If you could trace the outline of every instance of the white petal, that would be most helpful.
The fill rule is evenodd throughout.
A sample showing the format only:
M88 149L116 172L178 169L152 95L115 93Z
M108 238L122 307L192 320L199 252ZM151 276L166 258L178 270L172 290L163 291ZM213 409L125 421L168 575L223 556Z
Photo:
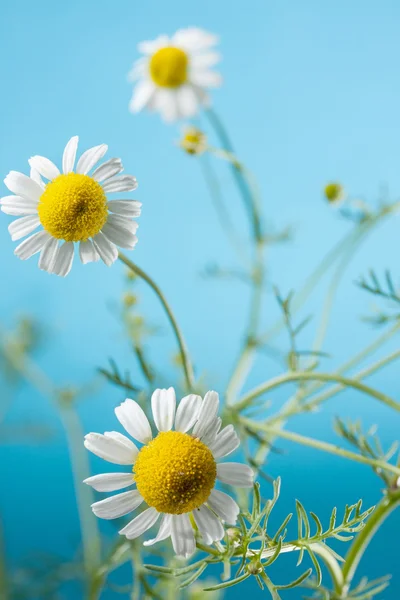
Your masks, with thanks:
M130 191L135 190L138 186L137 180L134 176L128 175L117 175L105 181L102 185L104 191L109 193L116 192Z
M148 508L143 512L136 517L122 529L121 529L118 534L125 535L127 539L134 539L138 537L153 526L157 520L160 514L155 508Z
M157 93L154 98L154 102L155 110L158 110L161 114L164 120L168 123L174 122L181 117L178 103L176 91L169 90L164 88L157 89Z
M134 248L138 240L137 236L132 233L125 228L115 224L111 221L109 219L102 229L102 233L113 243L122 248L130 249Z
M153 392L151 402L153 416L156 426L159 431L168 431L172 429L175 415L176 399L174 388L170 387L169 389L158 389Z
M73 171L74 169L75 162L78 144L79 138L78 136L73 136L68 142L65 147L63 155L62 163L63 173L67 174Z
M108 214L107 222L116 227L121 228L133 234L135 234L138 228L137 222L133 221L129 218L122 216L114 214Z
M98 182L101 182L119 173L123 170L123 166L121 160L118 158L112 158L100 166L93 172L92 177L94 179Z
M218 43L218 37L215 35L196 27L189 27L189 28L178 30L174 35L172 39L172 45L176 44L191 52L197 52L208 48Z
M245 488L253 486L254 478L254 472L248 465L240 463L223 463L217 465L217 478L222 482L233 486Z
M199 70L195 69L192 73L190 77L190 81L194 84L201 87L220 87L222 83L222 78L220 74L216 72L208 70Z
M57 254L52 271L55 274L59 276L64 277L68 275L72 267L74 256L74 242L64 242L62 246L58 250Z
M201 507L193 511L193 516L205 543L209 545L216 541L221 540L224 536L224 529L220 520L203 504Z
M230 524L235 524L237 520L238 515L240 511L239 507L235 501L231 497L224 493L214 489L211 493L207 501L207 503L212 510L224 521Z
M240 441L232 425L228 425L218 434L215 440L209 447L213 454L216 459L226 456L231 453L240 445Z
M198 112L199 104L198 98L195 92L191 86L185 85L180 88L177 93L177 99L181 116L185 118L191 118Z
M193 429L193 435L197 437L201 438L208 428L210 424L214 421L217 415L219 407L219 398L218 394L214 391L207 392L201 405L199 413L198 420Z
M12 195L1 198L0 202L1 204L1 210L6 214L14 216L29 215L37 215L38 211L38 205L37 201L29 200L19 196Z
M134 113L138 112L145 108L151 100L155 92L156 88L153 82L149 79L144 79L137 84L134 90L129 106L129 110Z
M126 399L119 407L115 408L115 413L119 421L128 433L135 439L145 444L152 439L152 431L148 420L143 410L138 403L131 399Z
M79 252L81 261L84 265L91 262L96 262L101 258L90 240L85 241L81 241L79 245Z
M77 163L76 172L80 174L87 174L105 154L108 150L108 146L106 144L102 144L91 148L85 151L81 156Z
M52 161L45 157L39 156L32 156L28 161L31 168L39 172L40 175L51 181L60 175L60 171Z
M50 238L50 234L45 231L41 231L28 238L18 245L14 252L14 254L22 260L26 260L41 250Z
M45 185L41 177L39 172L34 168L31 168L30 171L30 178L34 181L44 190L45 186Z
M4 182L8 189L15 194L29 200L38 202L43 192L43 191L39 184L26 175L16 171L10 171L4 180Z
M159 36L154 40L149 40L143 41L138 44L138 49L140 53L147 54L152 54L164 46L170 45L170 38L164 34Z
M108 202L108 209L112 212L125 217L129 217L133 218L135 217L139 217L141 213L141 208L142 204L140 202L132 200L112 200Z
M132 68L128 74L128 82L135 83L139 79L141 79L147 76L149 69L149 58L144 56L135 61Z
M105 473L92 476L84 480L84 484L85 483L90 486L97 491L102 492L107 492L116 491L130 486L134 484L134 481L132 473Z
M177 409L175 423L175 430L185 433L187 431L191 428L197 419L202 400L200 396L194 394L190 394L181 399Z
M158 533L156 537L150 540L146 540L143 544L145 546L149 546L166 539L171 535L171 523L172 515L168 514L164 514L162 517Z
M200 69L209 68L221 61L221 55L217 52L207 52L205 53L197 54L191 57L191 64L192 68L198 68Z
M104 435L96 433L90 433L85 436L84 444L86 448L97 456L111 463L123 465L134 465L138 451L137 447L126 437L124 442L118 437L110 435L117 432L106 432Z
M109 520L121 517L133 511L143 502L143 498L137 490L133 490L114 495L91 505L92 510L95 515L100 518Z
M11 236L12 241L15 241L27 235L36 229L40 224L40 220L38 216L34 215L35 216L25 216L14 221L7 227Z
M118 257L118 251L116 246L111 242L100 232L92 240L96 250L105 264L108 266L112 265Z
M51 237L46 243L42 249L40 255L38 265L40 269L48 272L52 273L57 256L58 250L58 240Z
M171 524L171 535L173 547L176 555L188 558L194 553L196 547L194 533L190 520L189 515L187 514L172 515Z
M214 442L217 435L220 429L222 422L221 418L217 417L208 427L204 433L201 438L201 441L205 444L209 446Z

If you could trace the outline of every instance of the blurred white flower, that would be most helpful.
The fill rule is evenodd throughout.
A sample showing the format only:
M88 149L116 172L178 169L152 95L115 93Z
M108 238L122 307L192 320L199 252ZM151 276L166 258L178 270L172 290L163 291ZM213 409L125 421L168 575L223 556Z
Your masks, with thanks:
M24 261L40 251L39 269L61 276L67 276L72 266L74 255L74 243L78 241L80 258L84 264L102 259L108 267L118 258L117 246L133 249L137 242L136 232L138 225L132 218L140 215L141 203L129 199L119 200L108 200L107 193L133 191L137 186L136 177L120 174L123 170L121 159L113 158L103 163L88 175L107 152L108 146L103 143L84 152L79 159L74 170L79 137L73 136L64 149L61 172L53 162L43 156L35 156L28 160L31 168L30 176L12 170L3 181L13 195L0 198L1 209L4 213L20 217L10 224L8 228L13 241L25 237L41 226L41 230L20 243L14 253Z
M131 473L106 473L88 478L84 481L99 492L110 492L136 485L136 489L111 496L92 505L94 515L104 519L119 518L133 511L144 502L149 506L118 532L130 539L137 538L153 526L161 516L159 531L155 538L144 543L148 545L171 537L174 550L177 555L187 557L192 556L196 546L193 522L195 523L203 542L208 545L223 538L224 534L223 522L235 524L239 513L238 504L228 495L215 489L216 480L236 487L252 487L254 474L250 466L238 463L228 463L216 464L218 460L232 453L239 446L239 440L231 424L220 431L221 419L217 416L219 405L218 393L210 391L203 398L192 393L181 400L177 409L174 388L155 390L151 400L153 417L158 433L154 439L150 424L143 410L135 401L128 399L115 409L116 416L127 432L143 445L140 449L127 437L117 432L91 433L85 436L85 447L98 456L114 464L134 466Z
M139 50L144 56L137 61L129 75L130 80L136 84L130 104L130 110L137 113L144 108L160 112L165 121L173 121L182 118L191 118L199 111L200 106L208 103L209 99L206 92L208 88L218 87L221 83L221 76L211 69L220 59L220 55L211 48L218 42L217 37L207 32L197 28L189 28L177 31L171 38L165 35L160 36L153 41L142 42L138 45Z

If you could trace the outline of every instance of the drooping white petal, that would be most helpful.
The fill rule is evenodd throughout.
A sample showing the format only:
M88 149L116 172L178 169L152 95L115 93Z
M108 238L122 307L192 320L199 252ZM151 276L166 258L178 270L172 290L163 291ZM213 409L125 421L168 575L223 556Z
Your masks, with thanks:
M108 202L108 209L112 212L118 215L132 218L139 217L141 213L141 208L142 204L140 202L132 200L112 200Z
M91 507L94 514L100 518L109 520L121 517L133 511L143 502L143 498L137 490L133 490L118 494L92 504Z
M171 524L171 535L173 547L176 555L186 558L189 558L194 552L196 547L193 529L188 513L177 515L172 515Z
M55 274L59 276L64 277L68 275L72 267L74 256L74 242L64 242L58 250L57 254L52 271Z
M1 206L1 210L6 214L14 216L31 215L36 215L38 211L38 203L32 200L28 200L20 196L11 195L4 197L0 199Z
M197 526L203 538L204 542L208 545L212 544L215 541L221 540L224 536L224 529L220 520L203 504L201 507L193 511L193 516Z
M134 90L131 100L129 104L129 109L132 113L136 113L140 111L148 105L152 98L156 90L154 83L149 79L146 79L139 81Z
M14 221L7 227L11 236L12 241L15 241L27 235L36 229L40 224L40 220L38 216L34 215L35 216L25 216Z
M230 524L235 524L237 520L238 515L240 511L239 507L235 501L228 495L224 493L217 490L213 489L207 501L208 506L224 521Z
M91 177L100 183L123 171L123 166L121 160L118 158L112 158L98 167L93 173Z
M217 465L217 478L222 482L233 486L245 488L253 486L254 478L254 472L248 465L240 463L223 463Z
M184 118L191 118L198 112L199 104L198 98L193 88L188 85L183 85L177 92L177 100L179 107L180 114Z
M175 426L175 430L185 433L191 428L197 419L201 404L202 400L200 396L194 394L190 394L181 399L176 412Z
M210 424L214 421L217 415L219 407L219 398L218 394L214 391L207 392L201 405L199 413L198 420L193 429L193 435L197 437L201 438L208 428Z
M159 431L168 431L172 429L175 415L176 399L174 388L170 387L169 389L157 389L153 392L151 400L152 411L155 424Z
M153 526L157 520L160 514L155 508L148 508L136 517L122 529L118 533L122 535L125 535L127 539L134 539L138 537Z
M58 240L51 237L46 243L42 249L40 255L38 265L40 269L50 273L52 273L57 256L58 250Z
M103 183L102 186L105 192L109 193L116 192L133 191L139 186L135 177L131 175L116 175Z
M91 148L85 151L81 156L77 163L76 172L80 174L87 174L107 152L108 148L107 144L102 144Z
M34 234L25 240L20 244L17 247L14 251L14 254L22 260L26 260L41 250L50 238L50 234L45 231L41 231Z
M143 546L150 546L156 543L166 539L171 535L171 521L172 515L168 514L164 514L162 517L158 533L156 537L152 539L144 541Z
M39 184L26 175L16 171L10 171L4 180L4 183L11 192L28 200L38 202L43 192L43 191Z
M210 445L210 449L216 459L221 458L230 454L240 445L240 441L232 425L228 425L217 435L215 441Z
M202 69L209 68L221 61L221 55L217 52L212 51L207 53L196 54L191 57L191 65L192 69Z
M90 433L85 436L84 446L90 451L101 458L113 464L128 465L133 465L136 459L138 452L137 447L127 438L125 438L125 442L121 440L121 437L115 437L110 435L117 432L104 432L106 434Z
M135 235L125 227L115 223L109 219L103 227L102 232L111 242L122 248L130 249L134 248L138 240L136 235Z
M219 73L209 70L204 69L200 70L196 69L191 73L191 83L201 87L220 87L222 83L222 77Z
M111 266L115 261L118 257L118 251L116 246L103 234L100 231L92 240L95 248L98 253L103 261L107 266Z
M65 147L63 154L62 163L63 173L67 174L73 171L74 169L75 162L78 144L79 138L78 136L73 136L68 142Z
M164 88L159 88L154 98L154 108L161 113L161 115L165 122L170 123L175 121L181 117L176 92L172 90Z
M148 72L149 61L148 57L144 56L136 60L128 74L128 81L134 84L137 80L147 76Z
M81 263L86 264L92 262L96 262L101 259L93 244L90 239L85 241L81 241L79 245L79 252Z
M134 481L132 473L105 473L92 476L84 480L84 484L85 483L90 486L97 491L102 492L107 492L116 491L130 486L134 484Z
M205 431L201 438L201 440L204 444L209 446L214 442L217 435L220 429L222 422L221 418L217 417L214 421L210 423L208 427Z
M152 439L152 433L150 425L146 415L138 403L131 399L126 399L121 405L115 408L115 413L119 421L128 433L135 439L145 444Z
M31 168L39 172L40 175L51 181L60 175L60 172L58 168L52 161L45 157L39 156L32 156L28 161Z

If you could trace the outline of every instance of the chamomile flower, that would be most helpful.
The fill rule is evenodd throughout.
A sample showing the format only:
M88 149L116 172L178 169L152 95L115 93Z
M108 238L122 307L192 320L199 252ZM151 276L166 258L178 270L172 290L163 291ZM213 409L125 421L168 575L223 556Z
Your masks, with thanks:
M128 433L141 444L140 450L128 437L118 432L90 433L85 436L85 447L96 455L114 464L132 466L132 472L100 474L89 478L84 481L99 492L110 492L133 486L132 490L123 492L94 503L92 509L95 515L104 519L113 519L126 515L145 503L148 507L118 532L130 540L139 537L160 520L159 530L155 538L145 541L143 545L150 545L170 537L176 556L191 557L196 547L195 528L207 546L224 537L223 523L235 524L239 513L239 506L229 495L214 488L217 481L237 487L252 487L254 472L245 464L229 462L216 464L222 458L232 453L239 445L239 439L231 424L220 430L222 420L217 416L219 405L218 393L209 391L203 399L197 395L191 394L183 398L176 409L176 400L174 388L155 390L151 400L153 418L158 432L154 438L150 424L143 410L135 401L128 399L115 409L118 420Z
M138 225L132 219L140 215L141 203L128 199L108 200L107 193L133 191L137 186L136 178L130 175L121 175L124 166L119 158L112 158L97 167L99 162L107 152L108 146L104 144L86 150L75 164L78 142L78 136L70 138L63 152L62 171L49 159L41 156L34 156L28 161L31 168L30 176L12 170L3 181L13 195L0 198L1 210L6 214L20 217L8 226L13 242L29 235L13 252L23 261L40 252L39 269L65 277L72 267L74 255L74 244L78 242L80 259L84 264L101 260L109 267L118 257L117 246L133 249L137 242L136 232ZM40 231L30 235L40 227Z
M152 110L160 112L165 121L174 121L180 118L191 118L199 111L200 106L209 102L206 89L220 86L221 76L211 69L221 58L213 49L218 40L216 36L197 28L180 29L171 37L164 35L160 36L153 41L146 41L139 44L138 49L144 55L134 65L128 77L133 82L137 82L130 104L130 110L137 113L146 107Z

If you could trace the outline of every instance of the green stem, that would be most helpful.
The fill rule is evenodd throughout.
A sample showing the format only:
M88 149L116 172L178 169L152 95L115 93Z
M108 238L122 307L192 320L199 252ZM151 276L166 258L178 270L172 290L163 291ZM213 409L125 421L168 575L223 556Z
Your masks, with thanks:
M8 580L8 571L6 562L5 541L4 543L3 527L0 519L0 598L3 600L8 600L10 597L10 592Z
M260 431L309 447L338 456L360 463L369 465L376 469L382 469L393 473L400 477L400 468L378 459L372 459L344 449L336 445L304 436L287 430L269 426L265 424L255 422L251 420L241 417L240 419L244 426L253 431Z
M356 571L361 559L365 552L372 538L392 511L396 509L400 504L400 488L394 491L388 490L386 496L382 499L366 522L365 526L355 538L347 554L342 568L343 578L343 584L340 597L346 598Z
M177 341L182 362L187 387L189 391L193 390L195 385L193 370L188 350L182 334L172 310L158 285L143 270L124 255L123 253L119 252L119 259L133 272L144 280L153 290L159 299L165 311L174 332Z
M253 389L240 400L234 407L237 412L241 411L248 407L254 399L267 392L283 384L296 381L304 381L313 380L339 383L344 386L356 389L376 399L397 411L400 411L400 404L388 396L356 380L334 374L314 372L289 372L274 378Z

